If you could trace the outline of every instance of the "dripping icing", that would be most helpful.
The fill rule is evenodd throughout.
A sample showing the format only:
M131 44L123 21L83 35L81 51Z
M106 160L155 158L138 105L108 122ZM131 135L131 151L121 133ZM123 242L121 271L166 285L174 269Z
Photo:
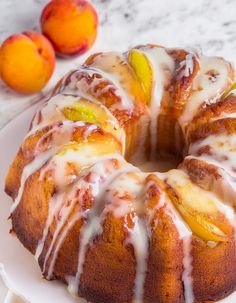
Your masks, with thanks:
M161 103L165 89L167 85L171 80L175 65L174 61L164 48L154 47L156 48L149 48L145 47L140 49L145 53L152 66L153 75L152 94L150 108L150 125L151 147L151 157L150 155L151 160L155 159L155 153L157 145L157 136L158 118L160 110Z

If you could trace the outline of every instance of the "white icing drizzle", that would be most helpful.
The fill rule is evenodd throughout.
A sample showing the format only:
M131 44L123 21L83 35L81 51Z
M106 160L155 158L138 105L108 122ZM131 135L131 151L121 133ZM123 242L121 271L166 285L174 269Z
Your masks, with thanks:
M128 229L130 233L128 240L127 238L127 243L131 243L134 248L134 251L136 259L136 274L135 279L134 292L133 303L141 303L143 302L144 290L144 286L147 268L148 250L148 238L147 227L145 222L143 218L137 216L133 219L134 225L133 229Z
M80 237L80 242L78 258L78 263L77 272L75 277L69 279L70 283L68 287L70 292L76 294L79 288L80 280L81 275L83 271L83 267L88 246L92 239L97 235L102 232L101 227L101 223L104 218L100 215L105 205L100 205L107 201L104 197L104 189L107 191L108 186L113 183L114 179L118 176L126 172L131 171L138 171L138 169L134 167L130 164L127 163L115 172L113 176L109 177L108 183L104 187L103 191L100 191L98 197L97 195L93 206L88 216L88 220L86 224L81 228Z
M233 90L229 90L228 93L227 92L225 96L224 94L224 99L230 95L233 94L231 95L236 95L236 89L231 89ZM234 83L236 81L235 77L234 79Z
M233 113L229 113L221 112L220 116L213 117L209 119L209 123L210 122L218 120L227 119L227 118L234 119L236 118L236 112Z
M88 126L83 135L85 139L86 138L89 137L89 136L95 129L96 131L98 127L96 126L98 125L92 124Z
M128 237L124 243L133 245L136 262L136 272L134 284L134 290L133 303L139 303L143 302L144 286L147 268L148 252L149 242L147 226L143 216L145 215L144 192L144 186L143 186L146 174L140 173L130 174L126 173L121 175L113 182L109 188L109 192L106 198L108 202L105 209L105 213L112 212L113 215L117 217L122 217L126 218L129 213L135 212L133 219L133 228L129 227L127 221L125 226L130 235Z
M58 240L53 251L52 259L51 259L48 270L47 277L49 279L51 278L54 270L56 261L58 257L59 252L62 245L63 244L66 237L71 229L78 220L81 219L81 215L80 213L76 213L70 220L68 220L66 227L63 228L61 232L61 234L58 238ZM44 266L43 264L44 269L42 270L45 270L46 262L48 259L49 255L45 257ZM40 245L44 247L44 243L43 243Z
M231 94L236 95L236 89L234 89L230 91L229 94Z
M210 156L206 155L202 155L200 156L188 156L184 159L189 160L193 159L203 161L207 164L215 166L218 172L221 176L221 178L213 178L210 189L218 196L227 204L231 206L236 206L236 181L229 170L221 163L211 158ZM203 187L204 189L204 184Z
M102 77L106 79L112 83L114 88L115 88L116 95L120 98L121 103L119 104L117 103L112 105L111 108L113 110L117 109L120 110L126 110L130 111L134 109L134 105L135 101L134 100L122 86L121 83L121 79L120 79L118 74L113 74L105 72L100 69L94 67L90 70L94 73L98 73L103 76ZM103 91L100 91L101 94L104 93L104 90L108 90L111 86L110 87L108 86L109 87L103 89Z
M102 94L111 88L115 88L116 95L120 98L121 104L120 110L121 109L122 110L126 109L127 110L133 110L134 106L134 101L133 99L127 92L121 84L121 82L120 75L106 72L99 68L91 67L90 67L83 70L89 72L92 74L97 73L101 75L103 80L105 79L109 81L111 84L99 91L100 94ZM112 109L116 109L115 108L119 109L119 104L118 106L117 104L112 106Z
M126 135L124 129L119 126L119 122L109 109L96 99L92 96L86 93L81 81L87 82L83 80L78 81L76 77L77 72L74 72L71 76L71 81L64 89L60 95L56 95L49 100L49 102L45 103L43 107L37 113L34 118L32 122L32 127L26 138L33 134L37 131L50 124L57 121L64 120L66 119L62 111L64 107L72 107L81 101L79 99L84 99L98 105L102 109L104 110L108 117L106 123L110 124L114 129L113 133L120 141L122 145L122 153L124 156L126 145L125 143L126 139ZM41 116L41 122L38 122L38 116ZM104 81L104 78L102 78L98 81ZM88 72L87 69L80 69L85 70ZM95 71L92 72L95 73Z
M198 154L199 150L205 147L208 147L210 154L208 157L210 161L214 160L220 164L217 164L232 176L236 178L236 133L228 135L224 134L210 135L199 142L199 141L190 145L189 150L190 155L197 155L199 159L203 156Z
M86 144L82 146L78 145L71 148L67 148L62 154L56 154L46 166L41 170L40 179L44 178L45 173L49 171L53 171L53 175L56 183L60 188L62 188L70 183L72 177L72 182L74 177L71 175L68 179L67 172L67 167L68 163L77 164L78 168L91 166L92 164L98 162L96 161L101 161L110 157L110 154L105 154L101 156L97 155L93 145ZM121 155L117 153L112 153L113 157L118 159L118 158L122 159ZM88 136L88 131L86 131L86 132Z
M56 205L55 201L55 199L53 200L51 200L49 206L48 215L43 232L42 238L39 241L35 251L35 259L38 261L39 258L43 249L45 240L48 233L49 225L49 223L48 222L52 220L49 220L49 215L51 212L51 208L52 210L55 206L58 206L57 207L61 205L58 202L57 205Z
M184 286L184 295L186 303L194 303L194 297L192 277L192 258L191 251L192 233L191 231L182 218L173 205L169 201L168 206L172 215L171 216L176 227L178 231L180 238L183 242L183 255L184 253L183 261L183 265L184 271L183 269L182 279ZM167 176L166 182L173 187L184 181L187 176L182 171L178 170L172 170L162 175Z
M91 173L98 172L98 167L105 168L105 164L112 159L123 160L119 154L112 154L104 155L100 157L95 157L90 153L86 149L82 154L81 150L69 150L61 156L57 155L50 161L54 163L53 168L56 185L63 189L63 183L66 183L64 173L63 175L64 169L60 169L65 167L66 163L78 163L80 166L82 162L83 167L86 167L95 163L97 163L90 170ZM78 180L81 183L76 183L65 192L61 192L51 199L49 206L48 215L44 229L42 238L40 240L37 247L35 256L37 261L44 247L47 236L51 225L55 216L65 203L69 198L73 199L75 194L79 187L83 185L85 190L91 185L90 183L86 184L87 183L83 181L84 174L79 177L83 180ZM70 205L69 212L63 214L63 223L61 218L62 225L58 230L58 234L61 228L64 224L76 200L75 198ZM43 177L48 169L49 168L45 168L41 173L40 178L44 178ZM100 175L104 174L104 171L100 171ZM48 164L50 171L51 163ZM85 173L89 171L85 171ZM56 236L54 240L56 240Z
M148 207L149 198L148 200L146 195L144 204L145 202L146 211L148 215L148 224L149 232L151 235L150 225L152 222L154 218L157 211L163 207L166 206L166 200L167 198L164 192L161 191L161 189L159 189L160 193L159 191L160 196L158 201L153 208ZM148 180L148 181L146 184L145 192L146 194L148 190L151 186L155 185L154 186L159 188L156 183L152 180Z
M21 200L24 190L26 181L30 176L44 165L50 158L55 152L56 151L51 149L41 154L37 157L29 164L24 167L21 177L20 187L19 188L17 196L11 208L11 213L13 213L15 211L19 204Z
M52 251L54 244L68 217L68 216L75 205L76 201L83 201L83 195L87 189L92 188L92 196L96 198L94 206L96 208L97 203L97 200L101 199L104 191L108 182L111 182L115 175L120 173L120 170L115 170L111 163L112 157L110 160L103 162L98 162L87 171L88 174L92 173L92 180L88 182L83 176L80 179L75 185L73 189L71 190L68 198L72 201L70 208L68 212L62 210L62 217L59 222L53 236L53 238L47 253L44 263L44 271L48 258ZM84 235L80 241L80 246L82 247L81 260L84 261L86 246L83 245L83 241L85 241L92 236L99 230L100 218L95 218L89 226L87 232L86 230ZM48 277L50 279L52 275L54 268L57 256L64 239L68 233L72 225L65 227L61 237L59 237L58 244L53 252L53 257L51 262L49 266ZM87 217L80 209L81 217ZM77 198L76 194L79 188L81 192ZM74 215L79 218L77 213ZM83 236L83 231L81 231L81 232ZM80 267L79 270L83 270ZM83 265L83 262L80 263Z
M36 150L35 154L40 153L43 148L44 150L44 141L45 141L52 136L52 140L50 145L49 148L53 148L55 146L60 146L65 143L71 141L71 139L72 133L75 128L85 127L86 125L84 122L80 121L75 121L64 120L66 121L61 121L57 123L52 125L52 128L43 135L38 141L36 145Z
M154 216L159 209L165 206L165 213L170 216L178 232L180 240L182 240L183 244L183 255L184 253L183 262L183 271L182 278L184 286L184 295L186 303L194 303L194 298L192 282L192 262L191 249L192 233L179 214L166 196L165 192L161 192L159 201L158 202L153 209L149 210L149 224L153 220ZM154 181L149 181L147 186L151 186ZM158 176L160 175L158 172Z
M217 242L211 241L207 241L207 245L208 247L213 248L217 246L219 244Z
M80 91L73 93L77 95L57 95L53 97L38 111L38 115L41 115L41 123L36 122L38 121L37 115L32 122L32 127L30 131L26 137L28 137L49 124L53 123L58 121L65 120L65 117L62 110L67 107L72 107L81 101L79 99L85 99L96 104L103 109L109 118L106 122L112 125L115 131L119 129L119 133L116 134L122 138L119 138L124 145L124 140L125 134L124 130L119 127L119 122L107 107L106 107L95 99L90 96L84 96ZM125 149L125 144L124 147Z
M192 280L192 265L191 246L191 237L186 237L184 238L183 239L183 250L184 254L183 263L184 270L183 273L182 278L184 285L184 292L185 302L188 303L193 303L194 301L193 283Z
M101 68L89 67L83 67L81 66L78 71L78 72L85 72L91 77L96 74L98 74L102 77L94 77L92 82L88 84L86 79L82 79L78 80L77 77L77 73L73 74L71 77L71 83L64 89L63 93L68 94L72 94L81 93L91 97L95 96L96 99L99 99L103 94L111 89L113 89L116 95L120 100L119 104L117 103L112 105L110 109L129 110L127 111L133 110L134 106L134 101L130 95L125 90L121 84L121 80L118 74L114 74L103 71ZM99 89L95 86L97 86L107 80L110 83L105 88ZM102 59L98 61L102 64ZM106 57L109 58L109 52ZM92 94L88 91L91 90ZM93 89L96 88L96 90ZM99 59L94 59L97 60Z
M37 143L36 154L34 159L30 163L24 167L21 177L20 185L17 196L11 208L11 214L15 211L19 204L21 200L23 194L26 181L29 177L39 169L58 151L61 146L70 140L73 129L77 126L77 127L84 126L84 123L78 122L64 121L62 124L56 125L44 135L40 139ZM53 134L52 145L49 149L43 152L39 152L37 149L41 149L40 148L41 143L46 136Z
M98 101L95 94L95 97L91 94L88 93L89 87L88 83L87 83L85 78L82 77L79 81L78 78L78 74L80 74L83 70L82 66L81 68L80 66L79 69L69 76L68 80L69 80L67 85L65 86L61 92L63 95L68 96L80 97L91 101L94 102L98 102ZM94 78L93 86L95 86L95 84L99 84L100 79L95 80Z
M171 212L171 216L179 234L179 236L183 243L183 255L184 253L183 262L183 269L182 279L184 286L184 292L185 302L188 303L193 303L194 301L193 283L192 278L192 269L193 271L192 262L192 257L191 252L192 244L191 246L192 238L192 233L191 231L179 214L169 201L168 207L169 207Z
M160 208L165 207L165 212L172 220L177 230L179 235L179 239L182 240L183 246L183 270L182 279L184 286L184 295L186 303L194 303L194 297L192 281L192 260L191 249L192 233L191 231L170 201L165 192L161 192L159 200L153 209L148 209L149 217L149 224L151 223L156 213ZM170 178L172 174L170 172L170 176L166 173L160 174L162 173L154 173L159 178L165 180L167 176ZM151 180L147 184L147 188L153 184L157 184Z
M43 104L42 108L38 110L33 120L32 121L32 125L31 129L27 135L26 137L27 137L33 134L38 130L54 122L62 120L66 120L61 118L64 116L62 115L61 110L64 107L73 105L78 98L71 96L55 95L47 102ZM39 122L39 116L41 116L41 122Z
M50 200L49 206L47 219L45 225L43 232L42 238L39 240L37 248L36 249L35 258L38 262L38 260L43 250L45 243L49 230L50 227L53 221L55 214L58 214L62 207L65 202L66 197L65 193L62 193L57 195ZM45 263L44 261L43 272L45 269ZM48 258L48 256L45 257ZM54 234L53 237L54 239Z
M231 207L228 205L226 205L217 199L216 201L215 199L217 206L218 210L222 213L223 213L226 218L233 228L234 232L234 236L235 242L236 240L236 217L235 212L232 207ZM236 246L236 242L235 243Z
M197 112L201 105L205 105L215 103L219 98L224 91L232 82L232 81L229 77L230 66L229 63L222 59L217 57L210 57L200 56L200 70L194 79L192 89L193 90L191 95L189 98L184 111L180 117L179 121L183 129L188 122L191 121L194 116Z
M151 147L151 157L150 155L151 160L155 159L156 152L157 138L158 117L160 110L161 103L165 89L165 88L170 82L174 73L175 63L173 59L167 52L164 48L159 47L151 48L146 47L139 49L144 52L152 66L153 76L152 92L152 96L150 106L150 110L151 120L150 125Z
M187 54L184 61L180 62L178 71L179 70L182 69L184 66L184 68L180 74L179 73L179 77L188 77L193 73L194 69L194 64L193 59L196 58L196 54L195 54L192 52L191 52Z
M83 237L80 243L81 246L79 260L78 271L75 279L69 279L70 286L69 287L71 292L77 292L79 285L79 279L82 273L82 269L86 252L86 248L88 244L95 235L101 232L101 223L105 217L105 213L111 212L116 216L126 216L130 211L140 212L143 207L140 205L141 201L137 201L141 198L140 191L143 185L140 183L128 175L130 174L124 172L115 179L107 189L108 194L105 199L106 203L105 208L102 214L91 221L83 232ZM135 227L131 228L126 227L129 232L129 237L126 242L132 244L136 258L137 265L136 266L136 274L134 290L134 297L133 302L142 302L147 265L148 247L148 239L146 225L142 218L135 216L133 222ZM126 192L133 195L134 202L121 198ZM127 187L127 181L128 183L128 190Z

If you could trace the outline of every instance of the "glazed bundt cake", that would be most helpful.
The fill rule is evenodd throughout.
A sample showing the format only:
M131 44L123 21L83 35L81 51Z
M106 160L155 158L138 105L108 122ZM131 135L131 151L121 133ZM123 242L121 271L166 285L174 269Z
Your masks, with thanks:
M138 46L123 54L113 52L93 54L80 68L69 73L60 81L33 118L29 132L25 138L9 170L6 180L6 191L14 200L11 212L13 230L21 242L37 258L44 277L49 280L56 279L65 282L72 293L94 303L142 303L189 303L216 301L227 296L236 289L235 211L236 207L236 99L233 66L220 57L207 57L192 50L170 49L154 45ZM170 163L173 158L177 163L176 167L164 172L155 172L157 161L164 160ZM153 161L151 172L142 172L139 165L147 161Z

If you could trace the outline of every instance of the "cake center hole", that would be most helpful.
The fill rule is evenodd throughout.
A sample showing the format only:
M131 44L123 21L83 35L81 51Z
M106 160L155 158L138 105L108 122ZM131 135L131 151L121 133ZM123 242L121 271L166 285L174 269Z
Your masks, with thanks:
M149 161L137 164L135 165L140 168L141 171L146 172L165 172L178 167L179 161L175 160L176 159L173 159L169 160L163 160Z

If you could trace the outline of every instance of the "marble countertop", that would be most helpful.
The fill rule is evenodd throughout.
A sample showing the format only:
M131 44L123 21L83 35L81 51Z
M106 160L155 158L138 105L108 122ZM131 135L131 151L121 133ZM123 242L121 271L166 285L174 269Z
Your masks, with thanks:
M92 50L85 55L79 58L71 60L58 60L55 73L48 85L41 94L32 96L20 96L14 93L7 88L0 82L0 128L26 108L40 99L42 94L49 90L62 75L70 69L80 64L91 52L103 50L119 50L123 51L132 46L150 42L170 46L192 47L199 48L207 55L216 55L223 56L236 64L236 57L235 53L236 45L236 19L235 15L236 7L236 0L200 0L196 1L182 0L94 0L92 1L98 12L100 21L100 25L98 38ZM42 7L48 2L45 0L0 0L0 42L4 40L10 34L24 30L31 29L35 30L39 28L38 20Z

